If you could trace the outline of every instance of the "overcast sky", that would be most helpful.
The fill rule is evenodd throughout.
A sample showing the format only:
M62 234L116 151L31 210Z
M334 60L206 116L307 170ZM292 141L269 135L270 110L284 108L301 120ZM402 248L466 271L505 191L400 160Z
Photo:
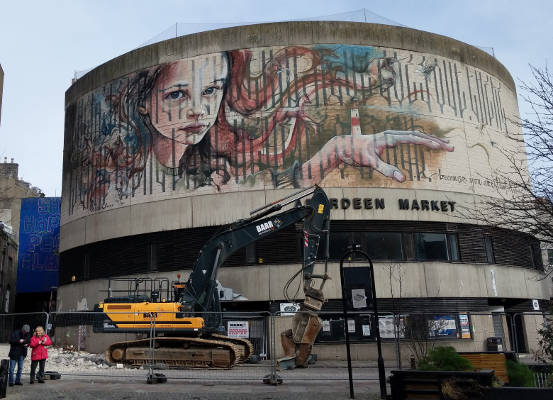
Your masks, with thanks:
M497 59L505 65L515 79L530 80L528 64L543 66L553 57L553 36L551 26L553 19L553 0L527 0L523 2L492 0L468 0L453 2L440 0L370 1L279 0L273 2L261 0L210 0L204 1L178 0L101 0L33 1L0 0L0 62L5 73L2 113L0 128L0 160L14 158L19 165L19 177L44 190L47 196L61 195L61 183L64 119L64 94L75 72L89 69L141 45L176 23L229 23L279 21L337 14L366 8L374 13L408 27L445 35L476 46L492 47ZM527 109L520 103L523 114Z

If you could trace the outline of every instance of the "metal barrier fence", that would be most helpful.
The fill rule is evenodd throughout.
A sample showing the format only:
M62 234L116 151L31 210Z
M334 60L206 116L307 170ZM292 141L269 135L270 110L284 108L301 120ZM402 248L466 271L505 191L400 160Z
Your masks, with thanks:
M535 386L539 388L548 388L553 387L553 372L534 372L534 374Z
M313 349L316 361L307 368L287 369L277 361L284 355L280 342L280 333L291 328L295 312L222 312L222 323L230 337L247 339L252 343L254 359L240 362L226 368L201 368L197 365L182 369L165 362L164 344L174 335L198 338L199 331L184 332L183 323L176 329L169 319L175 317L175 313L132 313L121 311L110 312L110 319L102 312L72 312L0 314L0 338L2 343L7 343L10 333L26 323L33 329L38 325L45 326L54 344L46 367L68 376L91 376L132 379L144 379L144 368L164 374L169 379L199 382L260 381L305 381L323 385L342 382L344 390L348 382L344 336L346 328L350 335L353 372L356 392L378 392L378 372L376 366L376 349L374 328L378 322L383 342L384 357L388 373L391 368L410 367L411 355L420 358L435 346L451 345L463 352L508 351L529 351L537 339L537 334L530 331L529 326L541 326L545 313L465 313L461 312L441 313L381 313L377 323L372 312L350 312L346 323L340 312L321 312L322 326ZM143 340L140 348L142 361L132 366L122 362L107 363L104 353L111 343ZM536 386L544 386L550 375L536 375ZM183 343L177 351L189 351L194 358L194 349ZM148 339L153 329L158 336L153 342ZM501 337L502 341L489 341L489 337ZM212 337L208 340L223 341L220 337ZM3 349L3 357L7 356L7 345ZM207 318L206 312L195 316Z
M46 329L48 326L48 313L44 312L38 313L22 313L0 314L0 343L5 343L9 341L9 338L14 329L20 329L24 324L28 324L32 330L37 326L42 326Z

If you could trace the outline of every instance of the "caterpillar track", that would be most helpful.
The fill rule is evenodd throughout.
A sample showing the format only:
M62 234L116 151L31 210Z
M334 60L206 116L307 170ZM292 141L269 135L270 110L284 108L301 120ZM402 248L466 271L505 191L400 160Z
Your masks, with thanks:
M218 334L211 334L210 337L227 342L229 342L237 346L239 350L239 363L248 361L253 354L254 354L254 350L253 345L249 340L241 338L231 338L227 336Z
M250 342L244 339L239 340L221 335L213 335L214 339L193 338L185 337L156 337L154 342L155 350L153 357L150 348L150 339L145 339L115 343L106 350L106 361L113 363L120 363L130 367L138 367L151 364L153 358L155 364L163 364L171 368L202 368L229 369L246 359L253 351L253 347Z

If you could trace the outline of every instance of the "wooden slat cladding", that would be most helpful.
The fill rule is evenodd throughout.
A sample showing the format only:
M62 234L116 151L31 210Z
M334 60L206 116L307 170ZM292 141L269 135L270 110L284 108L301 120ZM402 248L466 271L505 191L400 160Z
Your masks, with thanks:
M503 381L508 384L509 380L507 373L505 353L492 354L488 353L465 353L461 352L463 353L459 353L462 357L470 361L473 366L477 370L494 370L495 375Z
M77 281L157 271L170 271L191 268L202 247L221 227L204 227L158 232L103 241L65 251L60 256L60 284L71 283L73 275ZM414 261L414 246L413 233L421 232L457 234L461 263L488 263L484 237L491 238L496 264L543 269L539 248L539 242L531 236L513 231L476 225L410 221L358 221L331 221L331 232L402 232L404 261ZM250 258L249 263L278 264L300 263L302 258L301 237L301 226L290 227L255 243L255 259ZM226 260L223 266L227 267L248 265L245 249L241 249Z

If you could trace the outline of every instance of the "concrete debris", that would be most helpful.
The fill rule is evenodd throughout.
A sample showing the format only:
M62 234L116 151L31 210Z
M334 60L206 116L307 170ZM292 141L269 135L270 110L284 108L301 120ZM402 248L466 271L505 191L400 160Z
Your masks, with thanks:
M79 352L68 348L48 347L48 359L46 363L46 370L56 371L60 373L69 373L81 371L89 371L114 368L116 366L111 366L105 361L104 354L94 354L82 351ZM24 373L29 372L30 370L30 351L26 359L24 365ZM9 349L9 345L0 345L0 353L7 356Z

